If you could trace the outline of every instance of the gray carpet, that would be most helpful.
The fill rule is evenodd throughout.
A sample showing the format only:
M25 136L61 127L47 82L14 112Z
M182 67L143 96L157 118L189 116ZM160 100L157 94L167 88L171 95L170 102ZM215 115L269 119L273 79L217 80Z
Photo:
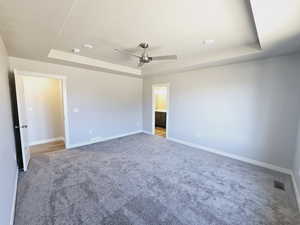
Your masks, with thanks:
M300 220L290 176L251 165L172 142L162 138L143 134L139 134L66 151L39 154L34 156L31 160L28 172L19 175L15 221L15 225L148 225L293 225L300 224ZM272 184L275 179L284 182L286 186L286 191L275 189Z

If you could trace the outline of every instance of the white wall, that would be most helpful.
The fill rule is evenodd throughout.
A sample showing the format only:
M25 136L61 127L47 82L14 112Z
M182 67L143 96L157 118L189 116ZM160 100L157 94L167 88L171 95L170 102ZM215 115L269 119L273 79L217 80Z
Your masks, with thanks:
M17 169L16 159L15 152L15 146L13 130L12 121L10 99L9 93L8 70L8 62L7 53L3 42L0 36L0 182L0 225L9 225L11 217L11 211L13 207L13 201L15 188L15 184Z
M154 88L155 102L155 110L165 110L163 111L167 110L167 87L156 87Z
M132 132L138 131L142 129L142 79L134 77L125 76L102 72L93 71L66 66L10 57L10 62L11 68L28 71L60 75L67 76L68 113L70 130L70 145L74 145L82 143L88 143L94 138L106 138Z
M28 135L30 146L50 139L60 138L64 136L63 123L63 110L60 80L56 79L52 79L41 77L23 76L24 89L24 93L26 105L27 122L29 126L28 129Z
M228 153L269 163L285 168L291 169L296 144L297 124L300 113L300 103L299 99L300 89L300 55L292 55L262 60L205 69L175 75L150 77L144 80L144 117L144 130L151 132L151 84L170 83L169 132L169 137L178 139L195 144L223 151Z

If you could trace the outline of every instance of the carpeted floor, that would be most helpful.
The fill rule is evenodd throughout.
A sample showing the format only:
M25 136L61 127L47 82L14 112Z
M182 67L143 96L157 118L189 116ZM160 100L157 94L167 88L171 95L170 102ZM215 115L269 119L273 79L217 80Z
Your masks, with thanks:
M29 171L19 175L15 221L15 225L143 225L292 225L300 224L300 216L297 210L296 202L290 176L251 165L172 142L160 137L143 134L139 134L66 151L38 154L34 155L30 162ZM278 180L285 183L286 191L273 188L273 180Z

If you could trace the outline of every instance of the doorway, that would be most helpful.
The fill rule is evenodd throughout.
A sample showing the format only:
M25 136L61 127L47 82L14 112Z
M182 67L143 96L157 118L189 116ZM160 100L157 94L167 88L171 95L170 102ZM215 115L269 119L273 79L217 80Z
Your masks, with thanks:
M168 137L168 128L169 108L169 84L157 84L152 86L152 134L158 136L165 138Z
M23 164L20 168L26 171L32 154L37 154L67 149L68 145L68 139L69 135L67 113L66 77L62 76L59 76L20 71L15 70L14 73L17 110L18 111L17 120L18 124L14 127L19 131L15 133L20 135L20 143L21 153L17 156L22 158Z

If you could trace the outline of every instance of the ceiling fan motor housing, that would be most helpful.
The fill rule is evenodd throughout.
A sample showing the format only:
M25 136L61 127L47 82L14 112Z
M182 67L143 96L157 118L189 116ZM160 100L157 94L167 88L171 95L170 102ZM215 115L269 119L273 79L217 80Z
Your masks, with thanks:
M152 61L152 57L146 56L147 55L143 56L140 58L140 62L145 63L150 63Z
M146 43L140 43L139 45L140 47L145 49L149 47L150 46Z
M146 50L147 48L148 50L149 44L144 42L145 43L140 43L139 46L144 49L144 51L141 57L140 58L140 63L150 63L152 61L152 57L149 57Z

